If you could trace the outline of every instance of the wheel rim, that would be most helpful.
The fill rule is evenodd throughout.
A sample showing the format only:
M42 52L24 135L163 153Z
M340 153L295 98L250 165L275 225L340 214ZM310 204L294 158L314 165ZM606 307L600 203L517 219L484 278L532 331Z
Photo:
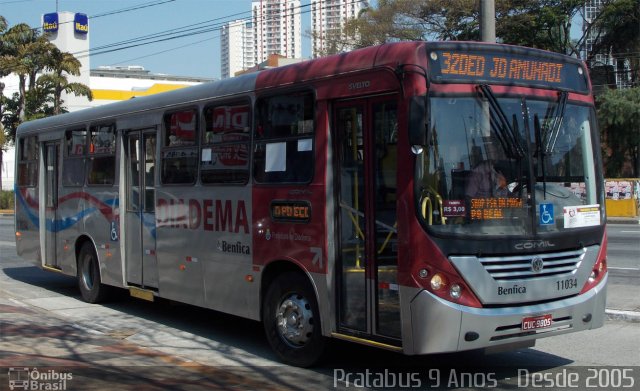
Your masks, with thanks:
M84 259L82 265L82 279L83 283L88 290L92 290L94 285L94 264L93 260L91 256L87 255Z
M313 314L309 301L301 295L293 294L283 299L276 310L276 321L277 329L279 334L285 342L294 347L299 347L304 345L311 339L311 335L313 331Z

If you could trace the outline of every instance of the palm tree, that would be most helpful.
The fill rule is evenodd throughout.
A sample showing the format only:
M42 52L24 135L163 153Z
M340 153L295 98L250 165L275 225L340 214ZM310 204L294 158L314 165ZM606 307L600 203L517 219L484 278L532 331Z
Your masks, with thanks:
M4 92L5 84L0 81L0 172L2 167L3 157L3 152L5 148L7 140L6 138L2 121L4 115L3 112ZM3 39L4 33L8 25L7 21L4 17L0 15L0 60L4 55L4 48ZM0 64L0 79L8 75L9 71L2 67L1 61ZM0 174L0 191L2 188L2 178Z
M91 88L82 83L70 82L65 74L76 76L80 76L80 71L81 63L71 54L66 52L62 52L55 47L51 52L48 63L46 67L51 73L44 74L38 78L38 83L42 85L47 86L53 91L54 114L59 114L62 110L62 93L71 93L77 96L85 96L91 101L92 97Z
M27 83L28 78L30 88L35 84L36 74L44 69L48 55L55 46L51 43L43 36L23 22L12 27L2 35L2 55L0 58L0 69L17 75L19 80L19 94L18 117L22 122L25 118L25 114Z

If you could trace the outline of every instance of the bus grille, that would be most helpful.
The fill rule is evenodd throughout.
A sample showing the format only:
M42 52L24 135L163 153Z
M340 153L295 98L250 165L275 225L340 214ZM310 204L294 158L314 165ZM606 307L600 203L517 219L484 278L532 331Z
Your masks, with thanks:
M485 270L497 281L530 279L556 275L570 274L576 271L580 265L586 253L586 249L553 253L535 254L501 257L487 257L479 258L480 263L484 266ZM542 269L538 271L534 271L532 265L535 258L542 259Z

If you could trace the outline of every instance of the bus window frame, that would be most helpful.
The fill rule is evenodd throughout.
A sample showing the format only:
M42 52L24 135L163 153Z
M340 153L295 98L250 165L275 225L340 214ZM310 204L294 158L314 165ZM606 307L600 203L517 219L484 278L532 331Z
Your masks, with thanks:
M89 131L87 126L83 125L82 127L72 127L64 130L63 137L63 150L64 148L61 172L62 177L61 184L63 188L71 188L84 187L87 183L87 177L88 173L87 168L87 156L88 149ZM83 149L82 154L76 155L69 155L67 134L77 131L85 131ZM82 169L81 182L77 184L70 184L67 180L67 165L72 168L73 162L82 161L81 168Z
M199 107L195 105L190 105L177 108L173 108L162 113L162 129L158 142L161 143L160 148L159 165L158 169L160 182L159 185L166 186L194 186L198 183L200 162L199 161L200 144L201 122L202 113ZM188 182L184 182L174 183L165 181L165 152L175 150L186 149L193 148L196 154L194 167L195 171L191 172L192 176L192 180ZM178 146L165 145L169 140L170 134L170 129L167 125L167 118L174 114L187 111L193 111L195 115L195 132L193 145L176 145Z
M255 119L255 104L249 96L240 96L242 97L226 98L220 99L208 102L203 107L201 111L201 129L198 162L199 169L198 176L198 180L202 186L246 186L250 181L252 174L252 168L253 158L252 154L253 148L253 138ZM248 150L246 174L246 179L241 182L224 182L220 181L212 182L202 180L202 175L204 171L202 168L202 154L203 150L209 148L213 150L213 147L232 145L240 145L244 143L247 145ZM248 123L249 131L247 132L248 138L246 141L218 142L220 143L208 142L205 139L207 132L207 110L223 106L233 107L232 106L246 105L249 108Z
M310 86L305 86L301 88L287 89L272 91L260 95L256 94L254 105L251 153L251 162L252 180L253 184L261 186L276 186L287 185L302 186L311 184L315 178L315 171L316 139L318 123L317 119L318 109L318 99L316 89ZM266 100L281 96L293 96L302 97L306 95L311 96L312 102L312 131L309 136L291 136L268 138L257 138L258 125L263 122L257 117L260 113L258 109L258 105L262 100ZM259 144L265 145L269 143L288 142L294 140L298 141L304 139L311 139L311 165L309 178L304 181L286 181L288 180L260 181L258 178L258 172L260 171L256 165L255 152ZM263 171L263 174L267 173Z
M117 161L118 129L115 121L111 122L97 123L89 126L87 137L87 144L88 146L86 155L85 182L87 187L111 187L117 185L117 165L118 167ZM113 179L110 184L104 183L91 183L89 179L91 174L92 158L104 158L106 157L113 157ZM111 127L113 134L113 153L99 153L91 154L91 136L93 130L105 126Z
M34 134L28 135L19 138L18 144L19 160L17 161L18 173L16 179L16 184L18 188L35 188L38 186L39 166L39 159L40 161L38 142L38 136ZM27 173L29 172L28 167L33 164L35 168L35 172L33 176L33 182L29 182L28 184L22 184L20 180L21 178L20 171L22 166L27 166ZM35 146L34 159L26 159L24 151L25 151L25 144L28 139L32 139ZM27 174L27 179L29 176Z

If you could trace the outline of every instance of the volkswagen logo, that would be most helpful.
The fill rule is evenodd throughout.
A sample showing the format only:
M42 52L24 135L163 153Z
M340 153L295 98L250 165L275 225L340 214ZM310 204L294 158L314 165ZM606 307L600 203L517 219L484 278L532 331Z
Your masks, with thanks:
M544 266L544 263L542 258L538 257L534 257L531 261L531 269L534 273L538 273L542 271Z

